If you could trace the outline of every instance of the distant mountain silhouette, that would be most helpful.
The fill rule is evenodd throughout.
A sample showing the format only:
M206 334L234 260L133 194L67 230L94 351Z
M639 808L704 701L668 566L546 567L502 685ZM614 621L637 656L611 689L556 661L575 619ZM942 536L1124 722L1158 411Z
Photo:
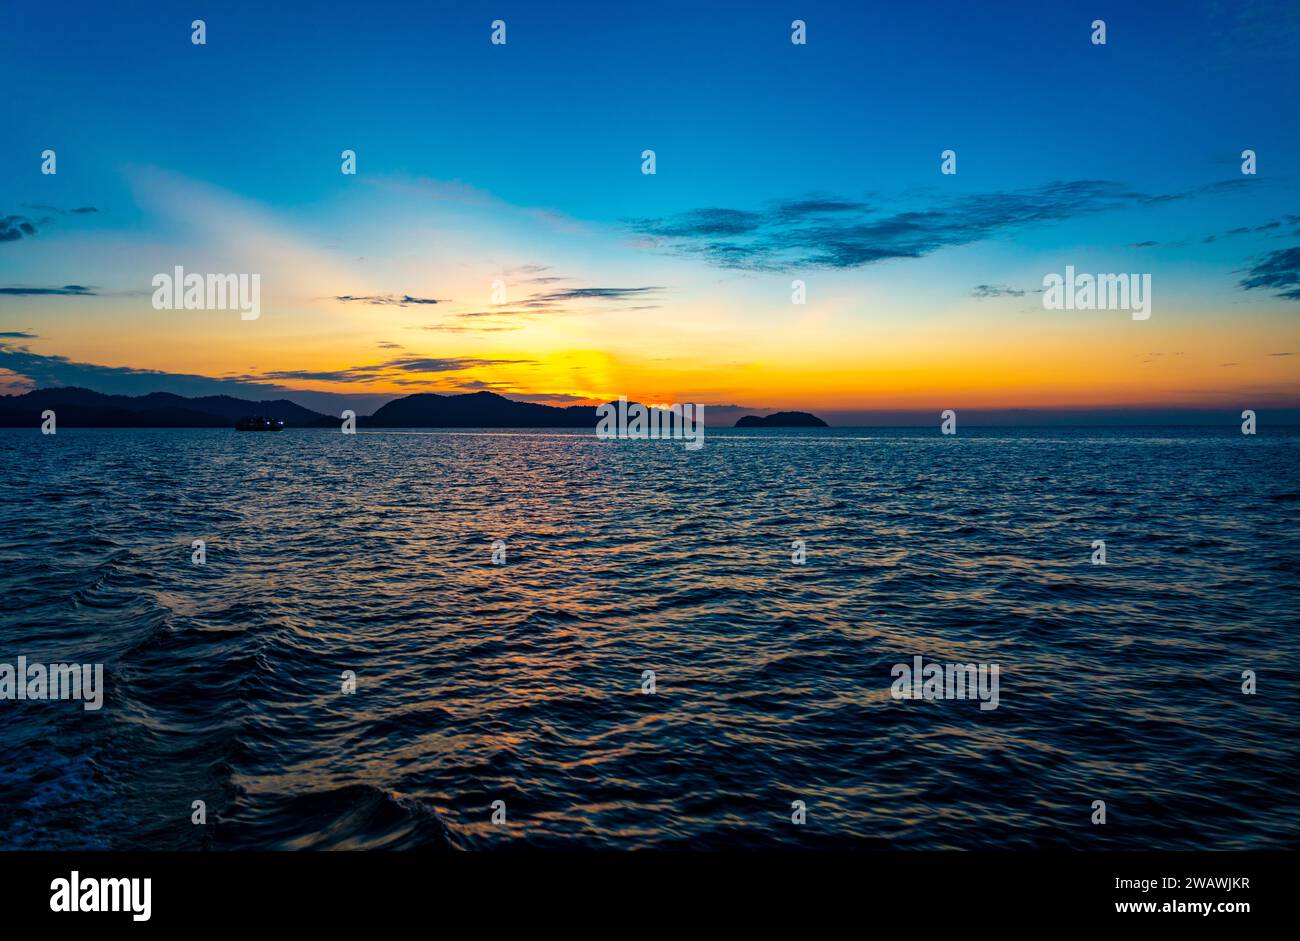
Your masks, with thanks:
M191 398L164 392L135 396L105 394L78 387L59 387L0 397L0 427L40 427L42 411L54 409L59 427L72 427L233 428L240 418L254 415L283 420L286 427L338 428L342 419L338 416L322 414L285 399L258 402L224 395ZM420 393L393 400L369 416L357 417L358 427L381 428L595 428L599 419L594 406L559 407L512 400L491 391L450 395ZM749 415L736 423L736 427L826 427L822 420L803 412L781 412L761 418Z
M391 402L383 406L368 418L358 420L359 425L370 427L584 427L594 429L597 422L596 408L592 406L572 406L564 408L510 400L496 393L484 391L457 395L442 395L431 393L414 394Z
M803 412L777 412L764 417L754 416L744 416L735 423L736 428L749 427L828 427L827 423L813 415Z
M39 427L41 413L48 408L55 411L58 424L64 427L231 427L240 417L255 414L281 419L290 427L314 426L327 417L285 399L256 402L223 395L189 398L169 393L152 393L140 396L109 395L78 387L62 387L32 391L21 395L0 396L0 427Z
M111 395L74 386L36 390L19 395L0 396L0 427L39 427L43 410L54 409L60 427L232 427L243 416L257 415L284 420L286 427L338 427L341 418L312 411L288 400L252 401L223 395L191 398L169 393L152 393L140 396ZM359 427L539 427L596 428L597 418L594 406L557 407L514 401L489 391L459 395L415 394L388 403L371 416L358 418Z

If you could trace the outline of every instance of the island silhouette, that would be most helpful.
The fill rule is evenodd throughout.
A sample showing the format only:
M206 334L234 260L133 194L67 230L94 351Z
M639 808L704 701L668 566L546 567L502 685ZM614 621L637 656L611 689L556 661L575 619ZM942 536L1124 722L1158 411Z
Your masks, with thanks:
M254 401L223 395L194 397L158 392L137 396L106 394L79 387L56 387L0 397L0 427L40 427L43 411L54 410L60 427L123 428L233 428L249 415L281 423L287 428L337 428L341 416L322 414L285 399ZM494 392L481 391L463 394L416 393L390 401L368 416L357 416L357 427L384 428L444 427L455 428L595 428L599 418L596 405L560 407L513 400ZM756 421L767 427L826 427L823 421L805 413L781 412ZM794 416L792 423L773 421ZM736 425L750 426L748 417Z
M793 427L828 427L827 423L814 415L805 412L791 411L783 411L764 416L744 416L737 420L734 427L740 428L761 427L771 428L776 427L784 428Z

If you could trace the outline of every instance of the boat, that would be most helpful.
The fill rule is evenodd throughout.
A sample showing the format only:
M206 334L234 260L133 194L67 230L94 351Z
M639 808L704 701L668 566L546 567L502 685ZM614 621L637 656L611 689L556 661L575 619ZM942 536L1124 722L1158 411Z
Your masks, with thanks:
M239 419L235 428L240 431L270 431L277 432L283 430L285 425L283 420L262 416L246 416Z

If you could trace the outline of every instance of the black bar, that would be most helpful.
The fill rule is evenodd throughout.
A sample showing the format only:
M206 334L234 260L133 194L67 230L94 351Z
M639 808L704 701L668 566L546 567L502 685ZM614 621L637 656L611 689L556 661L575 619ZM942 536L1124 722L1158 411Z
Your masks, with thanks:
M522 853L0 853L0 902L9 924L34 921L67 926L117 925L124 928L318 927L349 931L378 923L401 924L431 913L447 929L458 914L472 922L540 927L560 919L594 919L606 924L670 928L663 915L671 909L675 929L715 922L718 926L848 918L861 926L910 922L951 930L961 925L1105 922L1151 927L1199 921L1229 930L1255 915L1278 920L1287 910L1297 855L1289 852L1038 853L880 852L848 853L762 852L732 853ZM69 878L75 869L82 886L91 878L150 878L149 920L136 922L130 912L51 912L52 881ZM1244 911L1159 911L1165 903L1248 904ZM1125 903L1155 903L1156 912L1117 911Z

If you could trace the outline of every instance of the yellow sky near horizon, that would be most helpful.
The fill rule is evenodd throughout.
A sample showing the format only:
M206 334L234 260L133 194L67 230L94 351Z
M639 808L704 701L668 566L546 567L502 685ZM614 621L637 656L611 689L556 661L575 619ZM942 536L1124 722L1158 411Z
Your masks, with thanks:
M318 301L286 308L266 303L259 321L240 321L236 312L142 310L148 299L102 299L118 313L87 309L92 300L45 299L39 338L24 342L32 352L106 366L277 382L285 388L346 393L455 392L481 387L519 396L572 396L589 403L624 396L649 402L698 401L761 408L905 410L943 405L1000 408L1235 404L1253 395L1300 397L1300 356L1295 355L1295 333L1285 324L1255 319L1228 330L1209 320L1188 322L1171 311L1157 310L1150 321L1133 322L1125 312L1077 312L1067 318L1054 311L1014 308L994 314L957 309L884 325L847 309L831 316L801 311L747 329L730 311L698 311L686 304L654 310L459 319L457 310ZM370 368L367 379L347 382L312 376L276 378L281 374L333 373Z

